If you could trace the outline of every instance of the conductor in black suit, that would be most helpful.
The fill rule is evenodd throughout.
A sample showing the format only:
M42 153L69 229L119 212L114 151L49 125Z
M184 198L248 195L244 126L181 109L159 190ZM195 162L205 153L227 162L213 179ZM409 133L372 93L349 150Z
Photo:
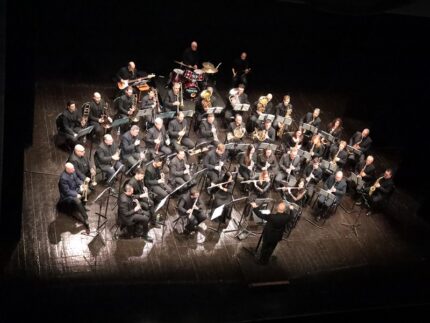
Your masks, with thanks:
M277 204L276 208L275 213L263 214L255 202L252 202L251 205L255 214L262 219L267 221L264 229L262 235L262 245L260 254L256 262L263 265L267 264L279 241L281 241L286 226L292 214L292 205L288 209L285 202L282 201Z

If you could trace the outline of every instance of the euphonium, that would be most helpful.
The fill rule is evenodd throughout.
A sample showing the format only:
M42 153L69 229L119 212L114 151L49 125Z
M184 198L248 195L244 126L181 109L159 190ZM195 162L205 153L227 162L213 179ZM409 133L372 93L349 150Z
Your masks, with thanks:
M269 100L267 97L268 96L263 96L259 98L257 105L257 110L258 112L265 113L265 109L267 104L268 104Z
M212 93L208 90L203 90L200 95L200 96L202 99L201 103L204 110L207 111L207 109L211 108L212 106L211 99Z
M376 189L376 184L379 184L380 180L384 177L382 176L380 177L375 181L374 185L371 186L369 190L369 196L373 196L372 195Z
M87 101L87 103L84 103L82 107L82 116L80 121L82 129L83 128L87 127L88 121L90 110L90 105Z

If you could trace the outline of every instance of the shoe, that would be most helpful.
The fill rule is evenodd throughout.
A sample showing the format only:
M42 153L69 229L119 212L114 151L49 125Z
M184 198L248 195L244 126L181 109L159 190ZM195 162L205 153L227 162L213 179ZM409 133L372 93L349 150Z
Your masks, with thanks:
M355 205L359 206L363 203L360 201L356 202L355 201Z
M366 216L370 216L372 213L370 210L366 213Z
M141 235L142 239L149 243L153 243L153 239L147 235L142 235L142 237Z
M318 222L321 220L321 216L317 216L316 219L317 223Z

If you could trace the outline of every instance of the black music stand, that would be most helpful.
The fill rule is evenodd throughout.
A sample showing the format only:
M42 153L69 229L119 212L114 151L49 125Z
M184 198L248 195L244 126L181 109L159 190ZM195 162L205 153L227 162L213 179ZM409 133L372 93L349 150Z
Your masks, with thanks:
M216 208L213 212L211 217L211 221L215 220L217 218L221 217L223 213L225 207L238 201L249 198L247 197L240 197L242 198L234 199L227 203L221 205ZM243 213L242 211L241 218L238 224L235 219L232 219L234 223L238 226L238 229L236 229L224 231L224 233L234 232L238 232L244 230L246 230L246 228L242 228L241 224L243 217ZM217 230L211 227L208 228L208 229L218 233L220 233L221 221L219 221ZM234 206L232 206L229 211L230 215L233 210Z
M206 112L205 111L204 115L211 114L211 113L214 114L219 114L223 111L224 107L211 107L213 108L208 108Z
M336 163L331 163L330 161L326 160L321 160L320 166L322 170L326 172L326 173L333 174L337 171L338 167Z
M122 170L125 166L122 164L121 165L115 172L107 181L107 185L110 187L112 186L113 182L113 181ZM120 181L121 183L121 178ZM122 177L122 174L121 175Z
M157 115L156 114L156 118L167 119L173 119L175 116L177 112L175 111L167 111L169 112L164 112Z
M85 128L80 130L77 135L77 139L81 138L79 137L85 136L91 133L94 128L94 125L90 125L92 126L89 126Z
M131 120L127 117L123 117L125 118L122 118L114 120L111 126L111 129L118 128L118 136L122 125L128 124L130 121Z
M141 158L128 169L125 173L125 174L127 177L130 173L132 171L139 165L144 161L145 157L145 156L142 158Z
M273 152L277 152L276 151L278 147L278 145L270 143L261 142L258 147L258 150L263 149L270 148Z
M292 118L288 117L277 116L275 120L278 124L281 123L285 124L287 127L291 125L292 121Z
M94 214L98 215L97 228L96 230L98 235L102 229L106 226L107 220L107 212L109 204L110 196L115 196L112 192L112 187L108 187L102 191L94 200L92 203L98 202L100 199L99 207L99 211ZM105 205L103 208L103 203L102 198L105 197L105 196L107 192L107 198L105 198ZM104 207L104 212L103 210Z
M194 110L185 110L183 111L182 111L184 115L184 118L191 118L191 122L190 120L188 127L187 135L188 137L191 129L191 124L193 124L193 123L195 112Z
M361 226L359 222L361 216L365 208L370 209L370 205L367 192L363 191L361 191L361 195L360 197L361 201L360 210L353 224L345 223L340 223L343 225L351 228L356 236L357 237L358 237L358 233L357 228ZM348 213L350 214L358 211L351 212Z
M324 219L324 224L326 220L325 213L327 213L329 209L328 207L327 209L325 205L325 204L327 201L332 200L331 206L335 203L336 199L336 196L330 192L327 191L323 189L320 189L316 199L315 198L314 204L314 206L316 202L318 204L319 197L322 196L324 197L323 206L321 207L325 208L319 211L323 213L320 213Z
M314 126L307 123L303 123L302 126L302 127L305 131L309 131L313 133L311 134L316 134L318 132L318 128Z
M332 135L331 134L321 130L319 132L323 138L330 142L330 143L334 143L336 140L336 138Z
M306 161L312 160L311 159L312 157L310 152L300 149L297 150L297 155L304 159L306 159Z
M258 121L264 121L268 119L273 123L273 122L275 118L275 116L271 114L267 114L261 113L258 118Z
M247 112L249 110L250 106L250 104L244 104L238 103L240 104L236 104L233 108L233 111L242 112Z

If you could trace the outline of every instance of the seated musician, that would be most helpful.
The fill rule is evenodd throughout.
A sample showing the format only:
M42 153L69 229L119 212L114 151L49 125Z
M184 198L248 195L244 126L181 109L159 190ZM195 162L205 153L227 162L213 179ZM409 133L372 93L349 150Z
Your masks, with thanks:
M316 157L312 159L312 161L305 168L304 172L305 182L306 183L308 200L309 201L311 200L315 191L315 188L321 180L323 176L323 171L321 167L320 166L320 159Z
M346 141L342 140L343 141L340 141L339 145L335 144L332 144L330 150L329 156L329 160L333 163L336 163L338 167L342 169L345 166L348 156L346 149L347 144Z
M206 171L207 177L211 180L211 185L217 182L217 180L221 177L222 171L222 167L225 163L226 156L225 152L225 148L224 144L218 144L216 148L207 153L203 160L204 169L205 168L209 169Z
M183 150L179 150L177 154L171 161L169 165L169 181L174 188L185 183L191 180L190 167L187 161L187 158ZM184 187L184 190L186 190L197 183L194 180Z
M309 112L304 115L300 120L300 127L302 127L303 123L305 123L313 126L317 128L320 126L321 120L319 116L320 114L320 108L316 108L312 111L314 112ZM306 130L303 134L305 138L304 137L306 143L310 138L311 138L312 134L311 132Z
M58 120L57 125L58 134L65 137L67 145L72 148L70 150L75 146L78 141L78 132L82 129L81 122L81 113L76 109L76 105L74 101L69 101L67 104L67 108L63 111Z
M147 132L145 139L146 146L151 154L151 158L162 153L169 156L172 152L170 148L168 147L168 143L166 135L167 133L163 124L163 120L160 118L156 118L154 122L154 127L150 128Z
M240 114L236 114L234 121L229 124L227 138L228 142L242 143L245 135L246 134L246 130L245 125L242 120L242 116Z
M360 186L348 179L348 183L351 190L355 190L360 191L364 188L366 188L370 186L374 179L376 170L374 164L373 165L374 159L373 155L369 155L366 159L359 162L357 164L355 168L355 173L357 177L362 179L364 185Z
M361 132L357 131L350 139L349 142L349 146L351 146L356 149L359 150L360 154L358 157L355 153L350 154L348 158L353 162L355 163L359 160L363 160L366 156L367 153L371 146L372 140L369 136L370 132L370 130L366 128Z
M115 79L116 77L116 82L121 82L133 80L138 79L138 78L147 76L147 73L143 71L138 71L134 62L130 61L127 66L121 67L116 74Z
M373 185L367 188L367 196L368 194L369 206L372 208L365 215L371 215L372 210L380 206L381 202L388 199L388 198L394 190L393 173L392 169L388 168L373 184ZM362 203L355 203L359 205Z
M343 171L338 171L327 179L324 184L323 189L333 194L335 199L327 198L321 194L319 196L317 202L318 208L319 210L317 218L318 221L321 217L334 203L338 204L346 192L347 186L346 182L343 178Z
M261 144L261 142L268 143L274 143L276 139L276 132L274 128L272 126L272 122L270 119L266 119L258 131L264 131L265 135L265 139L261 141L262 138L257 138L256 132L254 129L254 140L258 140Z
M292 149L292 148L296 149L300 149L302 146L304 139L304 137L302 132L300 129L296 131L291 135L289 134L286 138L286 144L287 148Z
M115 172L117 170L121 167L124 167L120 160L120 155L116 145L113 141L113 137L109 134L105 134L103 138L103 143L100 144L95 153L94 158L96 167L100 168L105 176L109 179Z
M229 100L230 104L228 104L224 110L224 115L226 123L229 124L232 120L234 115L238 113L241 114L244 112L234 111L233 107L237 104L249 104L249 102L247 94L243 91L245 91L245 85L243 84L238 84L240 85L236 88L230 90L229 95Z
M148 128L148 124L152 124L154 122L153 117L156 113L160 113L162 111L157 111L154 109L158 106L157 105L158 100L156 96L156 92L154 88L150 88L150 90L143 97L139 106L139 110L145 110L152 109L152 114L148 116L148 115L143 116L140 121L141 128L143 128L147 129Z
M151 243L154 241L148 235L148 225L149 219L148 215L144 214L141 206L138 200L133 197L134 191L132 186L126 183L125 187L124 192L119 195L118 202L118 219L121 225L125 225L127 227L129 235L141 237L146 241Z
M234 87L238 85L236 84L244 84L245 86L249 83L248 82L247 76L251 69L249 68L249 64L247 58L247 54L246 52L242 52L239 58L236 59L233 64L232 70L233 82L232 80L233 86Z
M117 114L118 118L123 118L132 116L135 112L135 111L138 107L134 105L136 98L133 94L133 90L131 86L128 86L125 90L124 94L119 97L115 100L115 102L117 109ZM121 132L125 132L129 128L129 124L126 124L121 126Z
M296 184L297 180L300 170L300 158L297 154L297 150L293 149L285 153L284 153L279 162L279 170L276 175L275 180L275 187L279 187L282 186L282 182L286 179L288 186L293 186Z
M156 227L157 226L156 222L156 218L154 210L154 201L150 196L147 188L144 183L144 177L145 171L140 167L138 167L135 172L134 176L125 183L133 187L133 197L137 199L141 206L143 214L148 216L151 224Z
M174 83L172 87L172 89L169 89L165 98L163 102L164 106L165 112L172 111L179 111L181 105L180 98L183 94L180 93L180 87L181 87L180 83Z
M258 154L257 159L256 167L258 172L262 171L267 170L269 173L274 174L278 171L278 164L275 156L271 148L267 147L267 148L263 149L261 153Z
M252 144L248 145L247 150L242 154L241 154L239 162L239 173L241 177L245 180L249 180L250 178L254 176L256 163L256 151L255 147Z
M133 125L126 133L122 135L121 140L120 146L121 152L121 159L124 164L129 168L136 164L139 161L145 161L145 155L140 146L141 141L138 137L140 130L137 125Z
M199 61L198 45L196 41L191 42L191 46L185 49L182 56L182 62L186 65L191 67L195 69L197 69L200 62Z
M216 100L214 95L213 94L213 89L212 87L208 87L204 90L203 90L197 98L195 105L195 115L196 121L194 125L194 131L197 131L200 124L203 120L205 117L206 119L208 109L214 107L215 105Z
M94 130L96 137L97 142L100 142L102 138L105 133L105 128L102 126L104 121L103 116L106 112L104 107L106 103L102 99L100 93L94 92L92 100L90 103L90 112L89 116L90 124L94 126ZM112 123L112 119L107 115L109 123Z
M214 210L221 205L226 204L232 201L233 197L233 190L234 186L233 177L230 172L226 172L222 178L217 181L217 187L212 189L213 198L214 200L212 206L212 210L211 217ZM221 222L225 223L225 220L230 218L230 211L233 204L230 204L223 208L223 213L219 219Z
M205 142L209 143L213 145L217 146L220 142L218 135L218 132L215 120L215 117L213 113L209 113L206 120L204 120L200 123L199 130L199 135L198 144Z
M188 120L184 118L184 114L181 110L177 115L176 119L170 120L168 127L168 134L177 153L182 149L182 145L191 150L195 145L194 141L191 140L188 135L190 127Z
M89 157L85 156L85 149L81 144L77 144L74 149L73 153L68 157L68 162L73 164L75 169L76 174L81 181L85 180L89 182L91 178L95 179L96 172L95 167L91 167L90 161ZM95 180L90 184L94 187Z
M258 101L254 103L254 111L252 115L248 121L249 121L249 128L252 129L257 128L260 126L261 122L259 119L262 114L268 114L275 115L275 112L273 107L273 103L271 102L272 98L272 93L271 95L270 93L265 96L261 96Z
M285 193L287 201L294 203L301 206L302 207L304 206L307 195L306 181L305 178L300 178L296 184L295 183L296 188L292 188L287 186L285 188Z
M331 121L327 126L327 132L337 139L340 139L343 129L342 123L343 125L342 119L338 117Z
M267 198L271 186L271 182L269 173L267 170L263 170L259 175L255 175L254 179L253 177L254 182L250 185L250 189L251 193L259 198Z
M89 226L88 217L85 207L82 200L84 191L83 190L83 181L79 179L75 171L74 165L69 162L65 164L65 169L62 173L60 177L58 185L60 194L60 198L58 202L58 207L60 211L64 210L64 212L70 213L86 226L86 231L89 235L90 230Z
M275 110L275 120L273 124L273 128L277 129L281 126L284 127L284 133L288 130L288 126L282 124L278 124L277 117L280 116L285 118L286 117L292 117L293 107L291 103L290 102L290 94L289 96L288 94L283 97L283 101L276 105Z
M311 157L322 157L324 153L324 146L322 143L320 134L316 134L314 135L313 136L309 143L308 141L307 148L308 148L311 155Z
M162 161L157 155L152 162L146 168L144 178L144 182L145 186L149 188L151 192L153 192L155 196L155 200L158 202L160 201L173 191L172 190L171 187L166 183L164 173L162 173Z
M198 225L202 222L206 220L205 213L200 204L199 198L199 194L198 190L193 188L192 190L183 194L180 198L178 204L178 210L179 216L184 216L188 217L188 220L184 230L184 234L189 234L196 231L198 229Z

